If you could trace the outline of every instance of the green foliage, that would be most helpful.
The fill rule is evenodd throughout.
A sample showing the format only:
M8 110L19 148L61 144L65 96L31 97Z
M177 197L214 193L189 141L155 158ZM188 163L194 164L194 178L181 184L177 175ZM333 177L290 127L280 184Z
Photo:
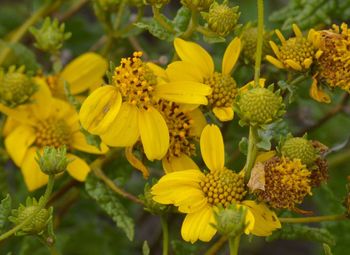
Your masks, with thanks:
M174 34L171 33L162 26L157 21L152 18L145 18L140 22L138 22L134 24L138 27L146 30L154 36L160 39L161 40L172 41L174 38ZM162 16L164 20L169 26L173 27L171 21L167 19L163 14Z
M180 32L184 32L186 29L190 21L191 13L191 11L187 8L184 6L182 6L177 12L177 13L172 22L176 30Z
M7 193L6 197L1 200L0 207L0 233L4 232L5 227L8 222L8 218L11 213L12 205L12 200L10 195L8 194Z
M130 217L128 212L117 196L113 192L94 176L90 175L87 179L85 184L85 188L88 193L99 205L115 222L119 228L121 228L125 233L129 240L133 240L134 236L134 223L132 218Z
M144 241L142 248L142 251L143 255L149 255L150 253L150 249L148 244L147 241Z

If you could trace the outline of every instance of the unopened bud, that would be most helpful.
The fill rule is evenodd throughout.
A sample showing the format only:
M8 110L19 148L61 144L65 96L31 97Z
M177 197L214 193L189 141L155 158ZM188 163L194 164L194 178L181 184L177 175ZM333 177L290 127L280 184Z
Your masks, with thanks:
M41 171L48 175L51 175L58 174L66 170L67 166L72 160L68 159L66 156L66 148L64 147L60 148L50 147L44 147L43 154L41 155L38 151L36 160L40 167Z
M214 1L215 0L181 0L182 5L183 5L191 10L196 11L207 11L211 5Z
M243 232L246 226L246 220L245 222L246 215L246 211L247 209L242 206L238 206L234 204L230 204L227 208L219 207L219 211L215 214L216 221L216 225L215 226L220 234L231 237L237 236Z

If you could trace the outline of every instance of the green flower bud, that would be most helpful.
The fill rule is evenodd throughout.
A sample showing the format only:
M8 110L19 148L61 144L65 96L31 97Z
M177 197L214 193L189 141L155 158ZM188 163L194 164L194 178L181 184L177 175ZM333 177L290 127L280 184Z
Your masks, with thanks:
M165 5L169 3L170 0L145 0L146 3L150 5L154 6L158 8L160 8Z
M240 17L239 6L232 7L232 8L228 6L227 1L223 1L225 2L223 4L219 4L215 2L210 6L208 15L204 16L208 24L209 29L216 33L217 34L222 37L226 36L234 30L237 24L239 17Z
M144 209L149 212L155 215L162 215L168 208L168 206L164 205L158 203L153 200L153 196L151 193L151 184L150 186L147 182L144 189L144 194L142 195L140 195L140 199L144 202Z
M277 120L284 114L284 106L282 98L278 93L273 93L270 89L265 88L258 87L249 90L240 94L238 98L237 105L237 109L241 119L241 124L248 124L254 126L269 124Z
M0 102L9 107L15 107L21 104L27 103L31 97L37 89L37 87L32 78L28 76L24 73L24 66L23 66L16 70L14 66L11 66L6 74L2 69L0 72Z
M241 56L246 64L255 62L256 51L258 34L257 29L257 27L248 27L243 30L243 31L241 35L241 39L243 47L242 46ZM271 33L267 32L264 32L263 40L262 55L262 59L265 59L265 55L269 54L270 50L269 42L271 37Z
M35 215L33 218L21 228L19 232L15 233L20 235L27 234L36 234L40 235L45 231L46 227L51 219L52 209L40 208L39 203L41 202L37 202L35 198L30 198L28 197L26 201L26 206L21 204L17 209L12 210L11 215L9 218L10 221L17 225L25 221L28 217L32 217L34 213Z
M39 152L37 152L38 159L37 157L36 160L42 172L48 175L52 175L60 173L66 170L67 166L72 160L67 158L66 155L66 148L64 147L60 148L50 147L44 147L43 156L42 154L41 156Z
M56 53L63 45L64 41L72 37L70 32L65 33L65 24L63 23L60 25L57 19L54 19L52 23L50 19L51 18L47 17L44 22L41 28L39 29L32 27L31 26L30 31L35 38L36 42L34 45L39 49L46 52L52 53Z
M204 11L208 10L211 5L214 1L215 0L181 0L181 4L190 9L194 11Z
M310 165L314 163L316 160L318 155L317 152L311 142L304 138L300 137L293 137L288 139L287 139L282 146L281 151L282 155L291 159L300 159L302 163L306 165Z
M231 237L237 236L243 232L246 226L245 220L246 214L246 210L248 209L241 207L239 207L233 204L232 204L227 207L228 208L219 207L219 211L215 213L216 224L215 226L220 234Z

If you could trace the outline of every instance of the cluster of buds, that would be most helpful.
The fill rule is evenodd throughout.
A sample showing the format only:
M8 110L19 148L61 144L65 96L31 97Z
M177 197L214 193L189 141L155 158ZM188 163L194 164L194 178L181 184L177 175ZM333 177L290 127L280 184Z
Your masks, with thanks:
M51 53L52 54L56 54L63 45L64 41L65 41L71 37L71 32L65 32L65 24L59 24L58 20L54 18L53 22L48 16L44 22L41 28L38 29L33 27L30 28L30 32L34 35L36 41L34 45L39 49L45 52Z
M32 77L31 77L24 73L25 67L23 66L17 69L13 66L11 66L6 73L4 70L0 70L0 102L9 107L14 107L28 102L37 89L37 87Z

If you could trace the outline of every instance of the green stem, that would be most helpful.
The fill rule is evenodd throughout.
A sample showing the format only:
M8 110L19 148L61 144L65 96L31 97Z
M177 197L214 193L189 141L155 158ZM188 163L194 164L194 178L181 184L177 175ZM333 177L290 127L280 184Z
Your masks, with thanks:
M114 26L113 30L118 30L120 26L122 19L123 14L126 6L127 1L126 0L122 0L119 6L119 8L115 19Z
M197 28L198 24L198 12L193 10L192 10L190 23L188 27L187 26L187 30L183 33L181 37L184 39L187 39L191 37L194 32Z
M263 0L257 0L258 18L258 31L257 46L256 51L255 68L255 72L254 76L255 86L258 87L259 85L260 72L261 68L262 50L263 39L264 29L264 4Z
M43 6L39 9L32 15L14 32L10 38L9 43L16 43L22 39L22 38L26 33L29 28L30 27L36 23L40 18L44 16L51 10L55 8L60 4L61 0L57 0L59 1L55 1L51 4L48 4ZM3 63L6 59L11 50L11 48L10 47L6 47L1 51L0 56L0 65L4 64Z
M238 255L239 246L240 242L240 239L241 235L237 235L236 237L230 237L229 240L229 245L230 255Z
M249 132L248 151L246 164L244 168L245 170L245 181L246 183L249 181L251 173L251 171L254 165L257 154L257 148L256 144L258 139L258 135L257 128L252 126L250 126Z
M163 17L160 13L160 9L154 6L152 6L153 16L154 14L154 19L165 29L171 33L175 33L175 32L172 26L167 23L166 20L165 21Z
M163 250L162 255L168 255L169 249L169 234L168 225L167 221L166 216L161 216L161 222L163 237Z
M279 218L280 222L285 223L310 223L328 221L334 221L347 219L347 216L343 214L339 215L335 215L317 216L312 217L294 218Z
M228 238L225 236L223 236L215 243L206 251L204 255L214 255L218 253L218 252L226 242Z
M54 182L54 175L50 175L49 178L45 193L44 192L43 198L40 202L37 209L28 217L23 221L22 222L0 236L0 241L4 240L17 232L21 229L33 219L39 211L45 207L47 203L53 188Z

